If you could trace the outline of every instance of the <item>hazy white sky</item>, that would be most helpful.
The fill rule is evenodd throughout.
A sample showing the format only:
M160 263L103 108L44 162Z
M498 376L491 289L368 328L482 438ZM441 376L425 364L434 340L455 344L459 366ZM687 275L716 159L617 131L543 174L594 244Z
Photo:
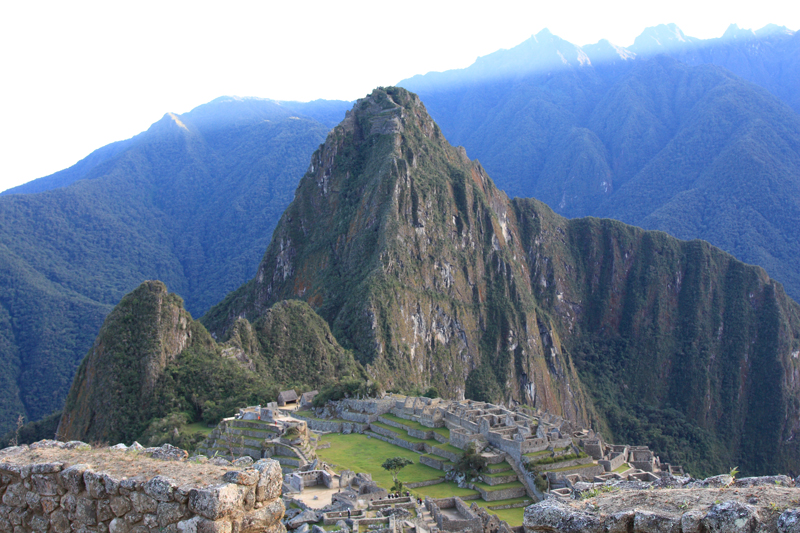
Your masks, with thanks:
M618 45L629 47L646 26L674 22L688 35L701 38L720 37L730 23L755 30L771 22L796 30L800 27L800 2L793 0L727 1L671 0L667 2L574 0L570 2L494 0L490 2L396 0L387 2L305 1L284 2L236 0L226 2L178 1L103 2L3 2L0 6L0 191L70 166L100 146L138 134L167 112L182 113L222 95L255 96L284 100L357 99L380 85L391 85L414 74L469 66L477 57L518 44L544 28L575 44L584 45L606 38Z

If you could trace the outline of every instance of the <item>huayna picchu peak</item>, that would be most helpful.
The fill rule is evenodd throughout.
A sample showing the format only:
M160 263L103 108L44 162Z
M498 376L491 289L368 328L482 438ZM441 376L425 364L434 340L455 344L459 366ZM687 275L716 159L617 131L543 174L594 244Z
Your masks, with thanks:
M401 88L380 88L358 102L315 153L293 201L281 219L255 277L208 312L202 320L212 334L224 341L239 318L255 320L277 301L302 298L328 322L335 337L384 387L397 389L434 386L447 397L526 403L578 422L590 424L622 440L656 442L666 460L706 472L736 465L752 473L799 468L796 435L800 427L798 351L800 347L800 309L761 268L746 265L702 241L680 241L660 232L646 231L611 220L562 218L536 199L510 199L494 185L478 162L469 160L464 150L449 145L417 96Z

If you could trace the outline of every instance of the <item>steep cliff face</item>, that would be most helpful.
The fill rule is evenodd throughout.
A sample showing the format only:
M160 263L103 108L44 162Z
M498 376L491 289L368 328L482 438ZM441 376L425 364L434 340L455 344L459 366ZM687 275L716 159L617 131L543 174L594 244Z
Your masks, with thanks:
M333 332L386 386L433 385L447 395L522 401L580 421L590 420L610 437L651 444L667 459L698 468L728 468L735 463L752 473L800 468L797 441L800 388L797 354L800 347L800 310L760 268L747 266L702 241L683 242L659 232L647 232L618 222L588 218L567 221L536 200L509 199L495 187L480 165L446 142L416 96L400 88L379 89L360 101L314 155L294 200L281 219L255 278L213 309L202 319L212 332L223 339L242 316L253 321L277 300L302 298L330 323Z
M520 221L537 301L551 312L594 403L595 421L608 433L633 442L650 441L672 461L720 472L734 464L753 474L800 469L797 443L800 427L800 309L761 268L747 265L703 241L680 241L660 232L646 231L611 220L593 218L565 220L539 201L515 199L513 203Z
M196 342L212 342L208 334L193 326L193 319L183 308L183 301L176 295L168 293L165 284L149 280L124 297L106 319L92 348L81 364L67 398L58 432L59 436L68 439L99 440L111 439L126 440L132 437L129 430L143 425L147 420L144 416L149 410L156 384L167 366L186 348Z

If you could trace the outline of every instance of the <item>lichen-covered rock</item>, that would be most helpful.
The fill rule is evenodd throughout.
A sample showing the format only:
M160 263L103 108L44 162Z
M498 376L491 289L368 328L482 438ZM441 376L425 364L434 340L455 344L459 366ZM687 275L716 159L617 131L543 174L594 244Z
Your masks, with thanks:
M680 533L681 529L681 524L680 517L672 516L660 513L642 510L636 510L634 518L634 533Z
M97 502L97 518L98 522L106 522L116 517L111 507L109 500L101 500Z
M276 460L270 459L262 459L253 464L253 468L260 472L260 477L256 487L256 501L265 501L277 498L281 495L282 483L282 472L280 464Z
M116 497L112 497L110 500L110 506L114 514L118 517L122 517L132 509L132 505L130 501L127 497L123 496Z
M92 446L85 442L78 440L72 440L64 443L64 449L68 449L71 450L75 449L84 450L91 450Z
M59 475L62 483L69 492L76 494L82 491L84 487L83 474L89 469L89 465L85 464L75 464L62 471Z
M32 469L31 465L19 465L11 463L0 462L0 475L6 475L21 480L27 479L31 474Z
M52 474L32 474L31 481L34 489L38 494L46 496L54 496L59 494L59 485L56 477Z
M84 473L83 478L86 488L86 490L93 499L101 499L106 497L106 490L104 478L105 474L92 471L87 469Z
M119 493L120 484L120 480L117 479L107 474L104 477L104 482L107 496L110 497L117 496Z
M216 520L233 513L244 506L248 492L254 492L252 488L230 483L226 483L198 489L193 489L190 493L188 503L189 509L193 512L212 520Z
M788 509L779 516L777 523L777 529L779 533L800 533L800 508L794 508L792 509Z
M184 512L184 508L178 502L162 502L158 504L156 515L159 528L164 528L171 524L175 524L183 518Z
M146 514L149 513L155 513L157 508L158 502L148 495L138 492L133 492L129 497L134 509L138 513Z
M112 520L109 524L109 533L128 533L130 529L130 525L122 518L117 517Z
M75 500L75 509L74 513L71 513L70 520L79 522L79 523L91 526L96 525L97 505L97 501L84 497L77 497Z
M30 449L47 448L65 448L65 443L56 440L50 439L44 439L30 444Z
M759 520L756 510L751 506L731 500L712 506L709 510L702 523L708 533L750 533L756 531L759 524Z
M21 481L20 483L15 483L8 486L5 491L2 498L2 503L11 507L21 507L26 505L26 498L27 490Z
M61 510L57 510L50 514L50 522L53 529L57 533L68 533L71 529L67 515Z
M785 475L777 475L773 476L769 476L753 477L736 479L733 484L733 486L738 487L772 486L792 487L796 485L791 478Z
M523 525L526 531L557 531L561 533L603 533L604 529L603 521L596 515L576 510L554 499L548 499L525 508Z
M681 527L682 533L702 533L702 521L706 514L701 511L697 510L692 510L685 513L681 516Z
M286 525L289 529L294 529L298 528L304 524L310 523L314 523L319 521L319 516L313 511L309 509L302 512L287 522Z
M226 472L223 476L224 481L241 485L250 486L256 485L260 478L260 471L253 469L241 471L232 471Z
M254 461L251 456L242 456L244 457L240 457L233 461L233 465L237 467L241 467L253 465Z
M65 463L57 462L49 462L47 463L40 463L31 465L31 470L32 474L48 474L57 473L62 471Z
M160 447L153 450L150 456L155 459L176 461L186 459L188 456L188 452L166 443Z
M172 501L174 493L177 488L177 484L171 479L158 475L144 483L143 487L144 493L158 501L165 502Z
M724 474L707 478L706 479L689 483L685 486L692 488L721 488L726 487L732 484L735 478L727 474Z
M633 523L635 512L630 510L628 511L621 511L607 516L605 520L605 531L608 533L627 533L633 529Z
M261 532L268 527L273 526L277 524L282 526L280 520L284 512L284 504L280 499L276 499L261 508L248 513L242 517L238 524L240 533L252 533Z

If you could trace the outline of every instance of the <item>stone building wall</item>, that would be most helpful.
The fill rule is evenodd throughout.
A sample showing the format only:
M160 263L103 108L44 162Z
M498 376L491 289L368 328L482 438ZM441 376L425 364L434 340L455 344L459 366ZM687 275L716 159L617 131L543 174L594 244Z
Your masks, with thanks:
M285 533L285 528L281 523L285 506L280 498L282 478L280 466L275 460L263 459L241 470L229 470L219 482L206 486L179 485L170 478L152 472L142 472L131 478L118 478L103 472L96 472L86 464L68 464L57 461L24 464L13 461L14 457L4 453L0 461L0 531L17 533L30 532L70 533L76 531L106 533L149 533L155 531L170 533L257 533Z

